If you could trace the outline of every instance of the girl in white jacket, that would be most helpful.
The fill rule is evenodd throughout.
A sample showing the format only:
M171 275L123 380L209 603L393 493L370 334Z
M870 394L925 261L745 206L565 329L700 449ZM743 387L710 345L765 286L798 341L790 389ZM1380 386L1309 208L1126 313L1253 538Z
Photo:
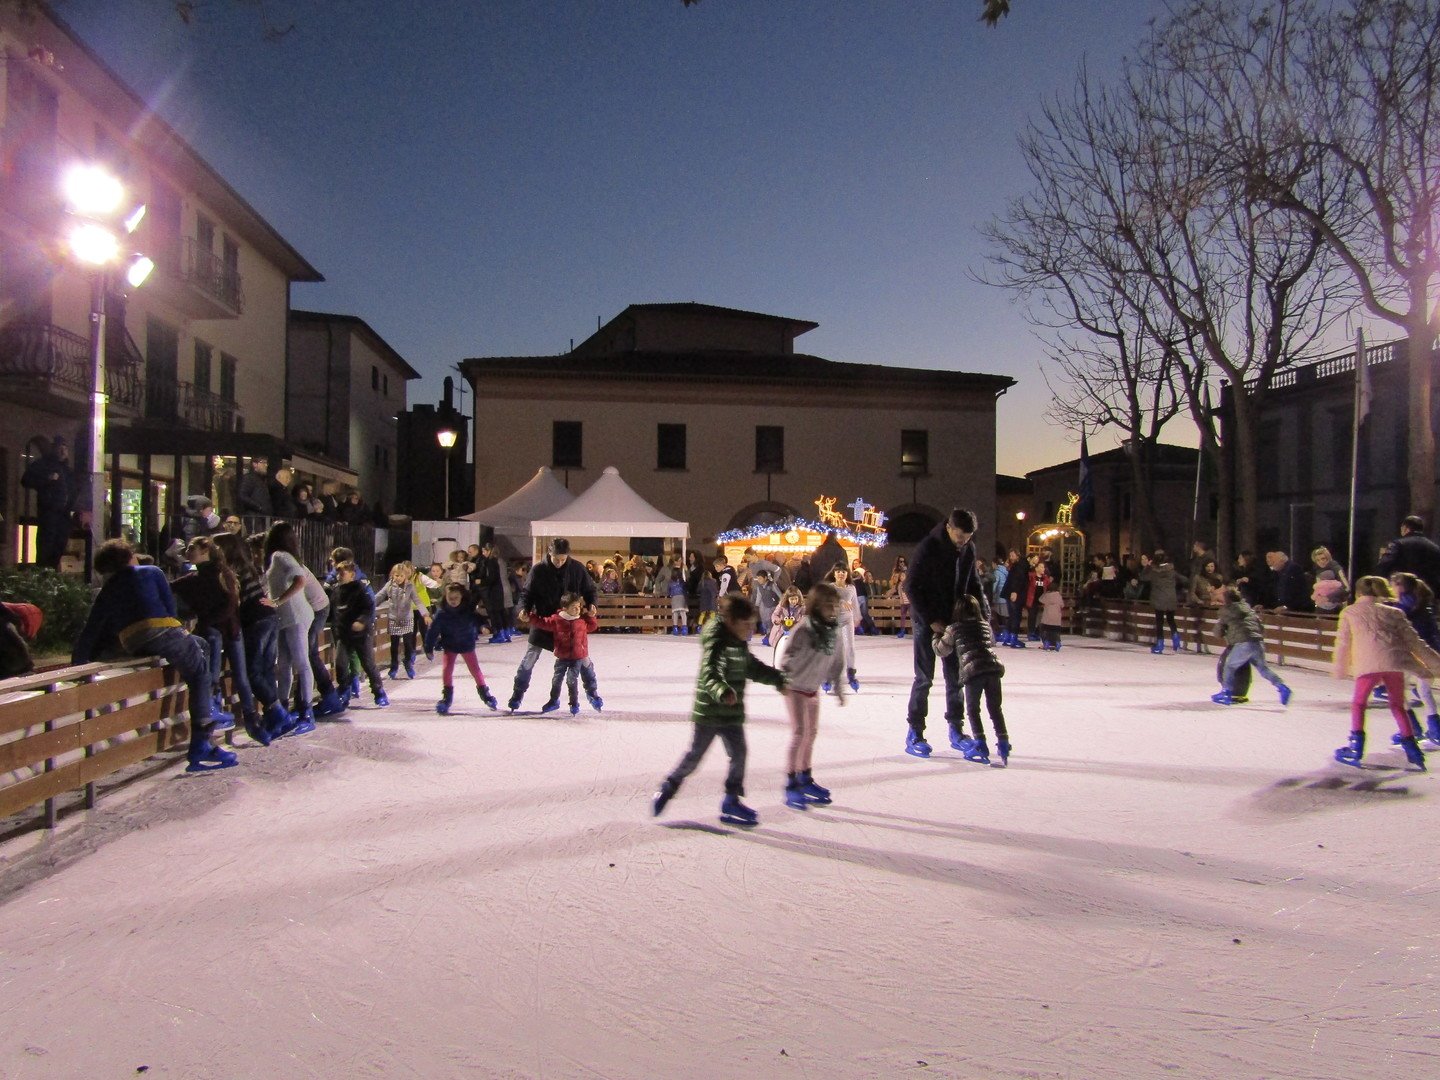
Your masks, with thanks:
M822 688L833 685L842 705L846 699L840 678L846 664L839 624L840 593L834 585L821 582L812 588L807 598L807 615L796 623L780 667L786 678L784 696L792 724L792 737L789 749L785 801L793 809L806 809L809 802L831 803L830 791L814 782L811 771L813 749L818 731L819 697Z
M1400 732L1395 742L1402 747L1410 764L1426 769L1424 754L1417 745L1405 707L1404 671L1430 678L1440 677L1440 656L1420 639L1403 611L1385 602L1394 599L1389 583L1379 576L1366 576L1356 582L1356 602L1341 612L1334 651L1333 673L1336 678L1354 678L1349 744L1334 751L1337 762L1359 767L1365 745L1365 708L1376 685L1385 685L1390 709Z

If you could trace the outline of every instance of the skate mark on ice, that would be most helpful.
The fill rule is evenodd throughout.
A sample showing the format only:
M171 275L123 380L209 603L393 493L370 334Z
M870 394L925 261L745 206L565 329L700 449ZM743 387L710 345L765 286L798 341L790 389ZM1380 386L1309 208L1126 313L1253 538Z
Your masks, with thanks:
M734 836L738 832L734 829L696 821L668 821L661 823L661 827L678 831L691 831L700 832L723 836Z
M1344 774L1319 775L1285 778L1255 793L1247 804L1250 809L1268 814L1294 815L1335 810L1347 810L1368 805L1389 806L1400 800L1424 797L1403 781L1416 774L1395 767L1374 765L1359 770L1346 765Z

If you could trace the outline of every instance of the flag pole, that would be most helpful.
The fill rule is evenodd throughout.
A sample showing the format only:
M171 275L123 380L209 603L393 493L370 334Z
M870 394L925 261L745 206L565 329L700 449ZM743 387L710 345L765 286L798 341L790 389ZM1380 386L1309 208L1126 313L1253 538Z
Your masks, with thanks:
M1364 390L1366 379L1366 355L1363 329L1356 330L1355 378L1353 412L1350 486L1349 490L1348 555L1348 575L1350 588L1353 594L1357 563L1356 552L1358 469L1361 426L1364 418Z
M1194 542L1199 539L1199 514L1201 482L1204 458L1203 453L1203 446L1198 446L1197 451L1197 460L1192 511L1191 528L1192 552ZM1208 381L1203 384L1202 409L1207 418L1210 411L1210 405Z

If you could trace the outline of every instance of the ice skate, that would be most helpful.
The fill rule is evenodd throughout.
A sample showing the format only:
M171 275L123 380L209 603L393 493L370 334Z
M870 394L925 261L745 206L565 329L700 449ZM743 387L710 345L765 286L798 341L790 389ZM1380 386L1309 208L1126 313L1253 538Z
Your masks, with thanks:
M580 706L578 701L572 701L569 706L570 714L574 716L578 715L580 711Z
M953 749L963 752L965 748L966 738L961 730L952 724L948 730L950 743Z
M1413 736L1400 739L1399 744L1405 754L1408 763L1422 771L1427 771L1426 761L1424 753L1419 747L1415 738Z
M438 714L443 715L448 715L451 709L453 702L453 687L446 686L442 688L442 697L436 704L435 709Z
M238 757L233 752L214 746L208 739L188 755L188 763L186 771L191 773L216 771L238 765Z
M559 710L560 706L559 700L553 698L543 704L541 708L541 713L548 713Z
M792 774L784 789L784 800L786 805L792 809L803 810L808 809L808 804L796 777Z
M489 708L493 710L498 710L498 701L486 684L477 684L477 693L484 704Z
M413 680L415 677L415 668L413 659L407 659L404 663L404 669L408 679Z
M652 805L652 816L659 816L678 789L673 782L668 779L663 782L653 798Z
M522 702L521 696L517 694L513 694L507 703L507 708L511 714L519 710Z
M1429 714L1426 719L1426 740L1440 746L1440 714Z
M314 715L318 717L324 717L338 714L346 710L347 702L336 689L332 688L329 692L325 693L314 710Z
M272 738L264 726L261 716L253 710L246 713L243 718L243 726L246 733L251 739L262 746L269 746Z
M235 720L233 714L217 710L211 713L210 721L213 732L221 732L235 729Z
M1183 650L1183 646L1180 634L1176 632L1171 634L1172 649L1175 653Z
M316 726L311 708L307 705L298 715L296 725L286 734L296 736L308 734L316 730Z
M722 802L720 810L720 820L724 823L748 827L758 824L758 814L742 802L737 795L727 795Z
M376 707L384 708L389 706L390 702L384 689L380 688L375 691L374 696L374 700Z
M1011 748L1011 743L1005 739L997 739L996 750L996 755L999 759L999 763L1000 767L1008 767L1008 758Z
M1337 749L1334 753L1334 758L1338 763L1359 767L1363 756L1365 745L1365 733L1361 731L1351 731L1348 745Z
M967 739L961 739L960 750L965 760L975 763L986 764L990 763L989 749L986 740L982 738Z
M602 711L604 703L603 699L597 694L587 695L588 702L596 712Z
M917 757L928 758L932 752L930 744L924 740L923 735L919 734L912 728L907 733L905 745L905 752Z
M397 660L390 665L388 672L388 677L392 682L398 677L399 665Z
M1391 737L1392 744L1399 745L1408 737L1418 741L1424 734L1413 710L1406 709L1406 713L1409 731L1408 735L1397 733Z
M1158 638L1150 650L1152 654L1160 655L1164 653L1164 641Z
M350 699L358 699L362 692L362 683L359 675L354 675L350 681L347 693Z
M1287 706L1292 696L1292 690L1287 684L1281 684L1277 689L1281 706Z
M797 778L800 783L800 789L808 801L823 805L829 805L832 801L830 790L819 785L813 779L811 771L807 769L799 773Z
M1247 699L1243 698L1238 698L1232 695L1228 690L1223 690L1211 696L1211 701L1218 704L1227 706L1241 703Z
M860 685L856 676L856 674L852 669L847 676L847 682L852 692L858 692Z
M265 724L266 732L272 742L288 734L297 721L280 702L276 701L265 710Z

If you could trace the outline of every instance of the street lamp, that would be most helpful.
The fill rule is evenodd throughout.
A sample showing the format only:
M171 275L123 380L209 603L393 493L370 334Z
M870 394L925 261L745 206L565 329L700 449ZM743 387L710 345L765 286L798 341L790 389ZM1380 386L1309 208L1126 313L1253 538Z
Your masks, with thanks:
M91 397L90 439L83 465L89 469L90 494L89 525L92 559L103 538L104 476L103 453L107 398L105 393L106 287L108 269L121 261L121 233L116 230L117 223L127 234L135 230L144 214L143 206L131 208L120 221L116 220L126 202L126 191L119 180L98 164L77 164L65 172L61 186L73 222L68 238L70 250L77 263L92 270L90 323ZM126 268L126 281L134 288L143 283L155 265L145 256L133 256Z
M445 462L444 479L445 483L444 504L444 517L448 520L450 516L450 463L451 451L457 441L458 435L456 430L449 428L444 428L437 431L437 440L439 444L445 451Z

